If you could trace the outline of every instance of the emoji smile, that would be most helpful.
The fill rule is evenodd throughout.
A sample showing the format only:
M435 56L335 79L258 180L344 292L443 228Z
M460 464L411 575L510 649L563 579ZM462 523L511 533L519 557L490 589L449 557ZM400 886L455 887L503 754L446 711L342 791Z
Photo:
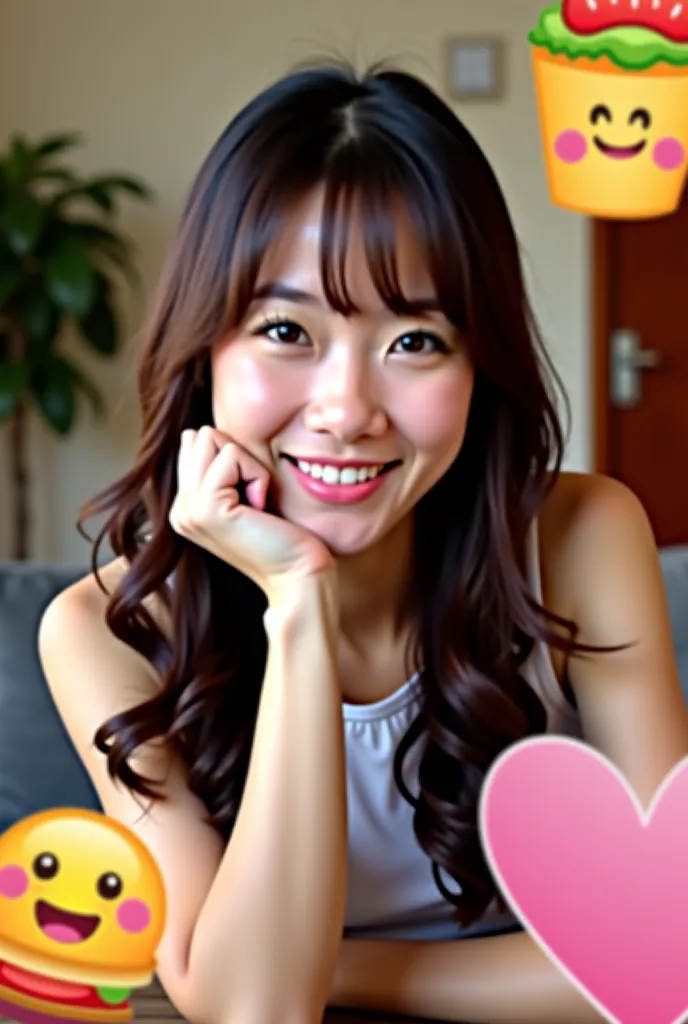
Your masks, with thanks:
M621 147L613 146L602 141L599 137L595 136L593 140L598 149L603 153L608 156L615 159L629 159L639 154L646 146L646 140L643 140L635 145L630 147Z
M35 908L36 920L43 933L55 941L66 944L72 944L85 941L93 934L100 923L101 918L93 915L84 915L65 911L43 900L37 900Z

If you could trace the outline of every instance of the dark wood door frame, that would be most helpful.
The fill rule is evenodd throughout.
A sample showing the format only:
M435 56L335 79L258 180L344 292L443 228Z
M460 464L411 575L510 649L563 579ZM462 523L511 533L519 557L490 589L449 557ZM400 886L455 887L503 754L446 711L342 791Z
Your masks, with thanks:
M593 472L607 473L610 465L609 410L608 400L609 392L609 350L608 341L612 328L612 309L610 276L612 233L610 221L592 219L592 357L590 363L592 370L593 408Z

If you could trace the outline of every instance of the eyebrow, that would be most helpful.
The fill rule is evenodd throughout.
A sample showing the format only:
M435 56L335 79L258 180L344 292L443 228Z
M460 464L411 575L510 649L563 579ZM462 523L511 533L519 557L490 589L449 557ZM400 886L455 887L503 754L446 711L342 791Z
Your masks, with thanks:
M291 286L283 282L277 281L275 282L268 282L255 290L250 304L253 304L264 299L273 298L324 308L324 304L321 298L314 294ZM416 313L433 312L443 312L435 296L426 296L406 300L410 308Z

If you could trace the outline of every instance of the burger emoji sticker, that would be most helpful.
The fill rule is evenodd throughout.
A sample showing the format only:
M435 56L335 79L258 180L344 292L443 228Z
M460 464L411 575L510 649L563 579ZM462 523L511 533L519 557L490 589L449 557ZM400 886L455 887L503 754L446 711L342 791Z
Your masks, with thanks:
M537 28L529 33L542 138L551 198L556 205L597 217L631 219L659 217L674 212L679 205L688 170L688 0L564 0L542 10Z
M155 967L155 953L164 929L165 893L161 875L148 849L130 830L107 816L84 810L60 808L26 818L0 836L0 1013L24 1024L51 1024L55 1022L123 1022L134 1017L129 999L132 989L150 984Z

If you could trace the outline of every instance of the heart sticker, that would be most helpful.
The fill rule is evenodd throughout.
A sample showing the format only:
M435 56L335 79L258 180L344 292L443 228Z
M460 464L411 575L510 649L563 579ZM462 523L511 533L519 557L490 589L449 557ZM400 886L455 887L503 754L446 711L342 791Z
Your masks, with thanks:
M518 918L542 950L611 1024L680 1024L688 1013L688 757L677 764L660 785L648 810L644 811L626 779L606 758L582 742L565 737L539 736L514 744L496 760L486 778L479 801L479 827L485 855L496 882Z

